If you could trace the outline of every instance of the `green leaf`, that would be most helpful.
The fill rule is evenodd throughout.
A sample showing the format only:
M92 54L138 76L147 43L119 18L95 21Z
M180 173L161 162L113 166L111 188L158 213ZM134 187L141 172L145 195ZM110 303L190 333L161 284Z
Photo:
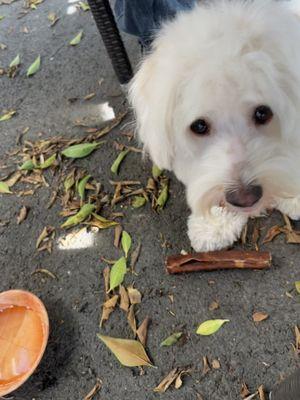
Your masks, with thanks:
M162 187L161 191L156 203L157 207L161 209L164 208L165 205L168 199L168 182L167 182L163 184Z
M164 171L162 170L154 164L153 163L152 170L152 174L153 178L157 179L162 173Z
M15 67L17 67L20 63L20 58L19 53L11 62L9 66L10 68Z
M6 121L12 118L12 116L17 112L14 110L12 110L8 112L7 113L2 115L1 117L0 115L0 122Z
M111 172L115 174L118 174L119 168L121 163L129 152L131 150L127 149L122 151L121 151L116 159L113 163L111 167Z
M122 234L121 245L122 243L122 248L125 254L126 259L129 251L131 246L132 241L130 235L125 231L123 231Z
M126 261L125 257L121 257L120 259L116 261L114 265L112 266L110 274L110 291L114 289L122 283L124 279L126 272L127 267L126 265Z
M40 54L36 59L29 67L27 71L27 77L34 75L40 68L41 60Z
M81 208L79 212L73 216L69 217L61 226L61 228L66 228L77 225L78 224L82 222L89 216L90 216L95 209L96 208L95 205L91 204L84 204Z
M300 281L296 281L295 283L295 287L298 293L300 294Z
M145 205L146 201L145 197L141 196L135 196L133 199L132 203L131 204L133 208L139 208Z
M53 165L56 160L56 154L54 154L51 156L46 160L38 166L38 168L43 169L45 169Z
M84 11L88 11L90 10L90 6L85 2L81 1L79 2L80 8Z
M6 194L11 193L12 193L9 188L8 184L4 182L1 181L0 184L0 193Z
M82 200L84 199L85 189L86 185L88 181L91 177L91 175L86 175L88 176L83 177L79 182L77 187L80 198Z
M36 167L32 160L31 159L26 161L21 165L20 169L23 170L32 170L36 168Z
M168 337L163 341L162 341L160 345L161 347L166 346L170 346L176 343L181 337L183 333L181 332L177 332L175 333L174 333Z
M69 43L70 45L74 46L79 44L82 38L83 33L82 29Z
M106 345L115 356L121 364L128 367L145 366L152 366L143 346L139 341L135 340L115 338L98 334L98 338Z
M208 320L204 322L201 324L200 325L197 330L197 334L205 336L211 335L217 332L222 326L224 324L227 322L230 322L230 320L226 319L217 319L213 320Z
M75 182L75 178L74 175L75 171L73 169L67 176L65 180L64 181L64 187L65 191L69 191L67 190L71 189Z
M1 21L6 17L4 15L0 15L0 21Z
M63 150L62 153L65 156L69 158L82 158L87 156L90 154L102 144L104 143L103 140L102 142L84 143L71 146Z

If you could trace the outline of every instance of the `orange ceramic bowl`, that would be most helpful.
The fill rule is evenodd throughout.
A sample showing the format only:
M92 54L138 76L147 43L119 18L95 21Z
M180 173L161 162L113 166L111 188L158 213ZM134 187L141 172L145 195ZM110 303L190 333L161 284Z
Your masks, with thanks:
M38 297L28 292L20 290L12 290L0 293L0 397L10 393L19 387L27 380L37 367L44 353L47 344L49 331L49 322L47 312L43 304Z

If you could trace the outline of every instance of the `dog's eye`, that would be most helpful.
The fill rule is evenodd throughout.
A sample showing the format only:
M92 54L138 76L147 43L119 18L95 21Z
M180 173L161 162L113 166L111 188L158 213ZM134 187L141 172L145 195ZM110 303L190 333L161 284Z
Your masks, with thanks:
M194 121L190 126L191 131L198 135L206 135L209 133L210 129L208 122L203 119L198 119Z
M273 115L273 113L270 107L264 105L260 105L255 109L253 117L255 123L259 125L263 125L267 123L272 119Z

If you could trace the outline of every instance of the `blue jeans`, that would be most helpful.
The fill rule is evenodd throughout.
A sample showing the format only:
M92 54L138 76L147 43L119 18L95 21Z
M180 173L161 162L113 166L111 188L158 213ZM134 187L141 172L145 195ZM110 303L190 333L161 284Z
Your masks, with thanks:
M198 0L116 0L114 8L117 22L121 30L138 37L144 46L148 46L151 42L155 33L159 28L163 21L173 18L178 11L181 11L191 9Z

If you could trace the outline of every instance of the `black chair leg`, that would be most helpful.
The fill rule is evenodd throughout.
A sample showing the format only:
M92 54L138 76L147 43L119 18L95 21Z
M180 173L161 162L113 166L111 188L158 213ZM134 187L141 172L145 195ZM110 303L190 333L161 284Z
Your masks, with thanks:
M127 84L133 75L131 65L123 42L118 29L111 7L108 0L88 0L90 7L98 29L101 35L107 51L120 84Z

